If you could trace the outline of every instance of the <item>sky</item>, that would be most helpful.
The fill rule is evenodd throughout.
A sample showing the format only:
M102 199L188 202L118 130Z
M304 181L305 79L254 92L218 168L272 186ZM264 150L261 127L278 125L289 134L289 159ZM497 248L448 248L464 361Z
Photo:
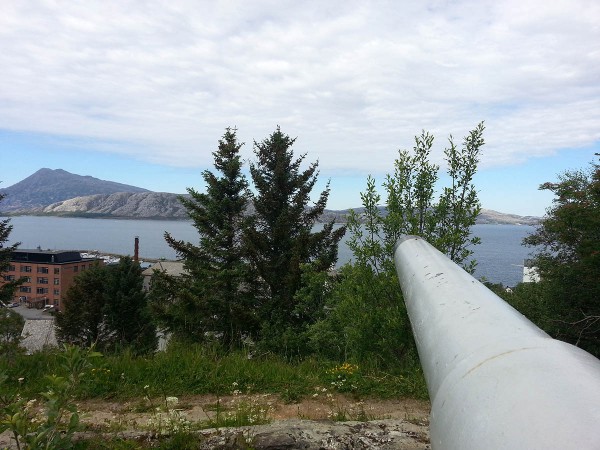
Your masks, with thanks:
M214 168L212 154L226 127L236 127L244 161L254 161L253 144L267 138L279 125L284 133L296 138L294 155L306 154L306 162L319 161L319 190L330 180L329 209L357 208L369 174L380 184L392 168L399 149L412 149L415 136L425 129L435 135L432 160L444 168L443 151L451 135L457 144L481 121L485 121L484 145L475 182L483 208L514 214L542 216L553 200L551 193L537 190L541 183L556 180L559 173L588 166L600 148L600 2L580 0L285 1L143 1L139 0L33 1L3 0L0 18L0 187L9 187L44 167L130 184L155 191L183 193L187 187L203 190L202 170Z

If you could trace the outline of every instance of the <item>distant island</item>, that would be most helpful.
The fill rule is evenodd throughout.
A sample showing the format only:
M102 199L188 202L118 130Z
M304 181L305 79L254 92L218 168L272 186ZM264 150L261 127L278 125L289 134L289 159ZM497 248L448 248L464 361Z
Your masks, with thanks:
M154 192L134 186L102 180L89 176L75 175L61 169L54 170L45 168L39 170L25 179L7 188L0 189L5 198L0 205L0 215L10 216L23 215L40 215L74 217L178 220L188 219L187 212L178 199L177 193ZM540 222L540 217L514 215L483 209L476 223L485 224L511 224L534 225ZM350 209L343 210L325 210L320 222L334 221L340 223L345 223ZM362 207L354 210L360 213Z

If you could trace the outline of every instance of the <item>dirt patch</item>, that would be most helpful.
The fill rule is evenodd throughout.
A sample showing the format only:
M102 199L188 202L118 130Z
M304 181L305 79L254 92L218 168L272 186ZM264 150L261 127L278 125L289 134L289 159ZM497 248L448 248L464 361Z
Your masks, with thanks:
M176 407L192 422L215 420L217 413L235 412L242 405L265 409L269 420L301 419L306 420L346 419L351 420L372 420L383 419L404 420L428 425L430 406L429 402L411 399L391 400L370 399L358 400L339 394L330 394L307 398L295 403L283 403L278 396L270 394L226 396L219 397L212 395L187 396L178 398ZM84 413L82 419L83 423L100 425L107 421L121 418L127 421L144 421L151 417L157 407L165 406L165 399L154 399L150 402L140 398L121 403L101 400L91 400L78 402L80 410Z
M225 425L216 430L205 430L201 432L207 443L217 436L222 439L228 436L237 436L239 429L249 430L255 436L266 435L291 440L310 435L320 442L314 445L326 445L319 448L332 448L323 443L328 439L340 443L344 442L351 446L343 448L359 448L350 443L378 438L382 444L364 448L396 448L429 449L429 420L430 406L428 402L411 399L393 400L359 400L339 394L321 393L294 403L283 403L279 396L268 394L225 396L203 395L182 397L176 400L176 405L170 407L192 424L208 426L216 421L243 413L247 419L255 416L256 424L250 427L232 428ZM82 423L89 432L122 437L148 435L152 434L152 424L159 410L164 411L167 399L146 399L140 398L122 402L99 400L88 400L78 402ZM0 435L0 448L10 445L9 435ZM270 425L260 425L270 421ZM293 446L285 448L301 448Z

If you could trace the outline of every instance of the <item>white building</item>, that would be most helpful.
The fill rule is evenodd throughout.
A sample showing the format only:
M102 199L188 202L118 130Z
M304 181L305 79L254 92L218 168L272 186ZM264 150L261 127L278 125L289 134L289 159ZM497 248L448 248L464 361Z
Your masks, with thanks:
M144 277L143 287L146 292L150 291L151 283L151 279L155 272L163 272L169 275L177 277L182 275L185 271L184 267L184 263L179 261L159 261L143 271L142 274Z
M533 265L533 260L528 259L524 261L523 272L523 283L539 282L540 278L539 273L536 266Z

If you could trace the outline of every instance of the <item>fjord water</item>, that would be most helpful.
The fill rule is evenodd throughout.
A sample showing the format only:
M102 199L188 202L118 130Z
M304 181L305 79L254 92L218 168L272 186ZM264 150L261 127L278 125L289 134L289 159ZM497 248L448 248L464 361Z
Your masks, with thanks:
M21 242L20 248L25 249L38 248L57 250L93 250L109 253L133 255L134 239L137 235L140 240L140 257L156 259L176 259L177 255L165 242L164 234L167 230L174 238L196 243L199 238L190 221L143 220L71 218L20 216L11 218L13 230L10 236L10 243ZM523 260L528 257L531 249L521 246L522 239L533 231L535 227L515 225L476 225L473 229L474 234L482 239L482 244L474 247L474 257L478 263L475 276L496 283L513 286L522 280L522 270ZM352 254L343 241L340 245L338 267L351 260Z

